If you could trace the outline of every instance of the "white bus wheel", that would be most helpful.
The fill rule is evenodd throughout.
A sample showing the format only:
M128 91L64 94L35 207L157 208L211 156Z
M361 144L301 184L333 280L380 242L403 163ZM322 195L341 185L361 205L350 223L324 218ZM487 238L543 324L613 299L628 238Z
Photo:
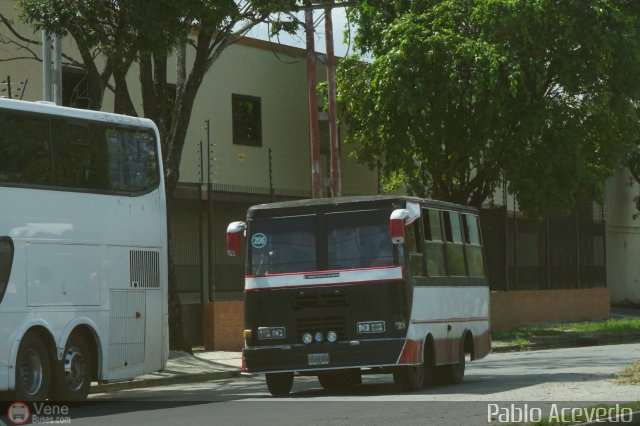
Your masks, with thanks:
M88 346L84 338L77 334L73 334L67 342L62 360L55 363L55 387L54 391L56 399L64 401L77 401L86 399L89 391L93 368L92 355Z
M294 377L292 372L288 373L270 373L266 374L266 381L269 392L274 396L281 397L287 396L290 392L292 388L293 382Z
M22 339L18 351L16 362L16 377L14 395L15 400L22 401L42 401L46 399L49 392L51 381L51 377L50 358L46 347L40 336L34 333L27 333Z

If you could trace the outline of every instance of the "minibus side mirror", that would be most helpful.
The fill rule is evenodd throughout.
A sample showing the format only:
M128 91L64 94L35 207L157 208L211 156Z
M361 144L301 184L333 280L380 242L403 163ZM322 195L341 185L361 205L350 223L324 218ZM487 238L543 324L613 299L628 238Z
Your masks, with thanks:
M390 227L390 233L393 244L403 244L405 239L405 223L406 219L410 217L409 211L405 209L396 209L391 214L389 223Z
M239 256L241 249L242 239L246 226L245 222L240 221L236 221L229 224L227 228L226 241L227 255L231 257Z

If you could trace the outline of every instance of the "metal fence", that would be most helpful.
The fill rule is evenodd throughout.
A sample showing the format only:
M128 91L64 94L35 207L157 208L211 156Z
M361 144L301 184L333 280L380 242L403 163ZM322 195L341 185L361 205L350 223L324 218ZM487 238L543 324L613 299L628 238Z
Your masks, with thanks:
M564 289L599 287L606 286L605 230L604 213L601 208L594 208L592 203L586 203L572 215L550 215L538 224L514 212L507 212L505 208L485 209L481 211L483 233L490 279L491 289L504 291L519 290Z

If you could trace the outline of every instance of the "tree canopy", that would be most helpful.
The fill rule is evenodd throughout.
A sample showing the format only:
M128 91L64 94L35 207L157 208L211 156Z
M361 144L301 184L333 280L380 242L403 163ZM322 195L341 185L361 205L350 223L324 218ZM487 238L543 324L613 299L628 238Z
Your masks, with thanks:
M371 166L380 166L387 186L405 185L415 194L480 206L505 179L511 192L516 194L521 209L538 217L550 211L570 210L578 199L600 199L605 180L614 168L621 165L624 155L637 140L637 102L640 91L640 37L640 5L632 0L412 0L383 1L363 0L352 13L358 24L355 46L372 59L366 62L357 57L346 59L339 66L338 84L340 116L349 129L348 140L359 142L358 158Z

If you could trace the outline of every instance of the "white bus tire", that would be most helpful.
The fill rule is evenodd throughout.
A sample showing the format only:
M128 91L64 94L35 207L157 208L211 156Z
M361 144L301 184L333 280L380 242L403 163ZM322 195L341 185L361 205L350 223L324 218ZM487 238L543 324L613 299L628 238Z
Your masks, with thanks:
M14 394L14 399L20 401L44 401L48 396L51 384L51 359L45 343L37 333L30 332L24 335L20 343L16 360L15 372L16 376Z
M91 352L85 340L80 334L74 333L70 337L66 344L62 360L55 363L54 372L55 383L54 394L56 399L62 401L81 401L86 399L89 391L93 369Z

